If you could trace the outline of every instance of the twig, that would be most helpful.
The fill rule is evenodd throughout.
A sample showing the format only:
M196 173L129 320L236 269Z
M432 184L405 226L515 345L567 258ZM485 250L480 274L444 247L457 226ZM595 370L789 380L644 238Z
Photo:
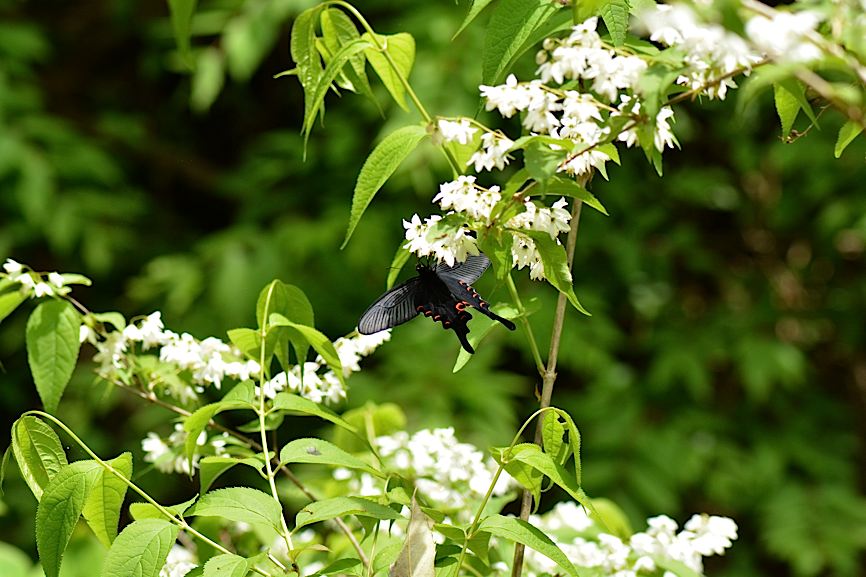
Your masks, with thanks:
M552 395L553 388L557 375L556 370L560 344L566 309L568 304L566 295L560 291L555 310L549 353L543 376L540 403L540 409L549 408ZM570 272L572 267L582 202L576 199L572 209L571 226L566 241L567 266ZM525 548L523 544L516 542L512 566L512 577L521 577ZM522 496L520 518L524 521L528 520L532 507L532 493L528 490L524 489ZM541 444L543 419L539 418L536 425L534 443Z

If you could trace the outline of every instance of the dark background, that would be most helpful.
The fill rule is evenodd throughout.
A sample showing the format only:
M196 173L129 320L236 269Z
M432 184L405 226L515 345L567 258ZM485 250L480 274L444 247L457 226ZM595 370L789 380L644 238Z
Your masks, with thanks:
M553 403L572 412L583 434L584 486L589 494L615 499L639 530L647 516L665 513L683 523L694 511L733 516L740 526L740 541L707 571L713 575L861 575L866 537L866 500L863 496L866 278L862 259L866 244L865 139L859 138L838 161L831 153L840 121L829 111L805 137L783 144L769 93L739 108L735 92L726 103L704 102L678 108L675 131L683 149L665 153L665 178L659 178L637 151L623 152L623 167L610 166L610 183L596 177L591 189L607 207L610 218L586 208L581 221L575 264L575 290L593 317L568 313ZM97 0L80 3L0 1L0 259L10 256L37 269L85 273L95 282L74 295L94 311L118 310L129 316L161 310L168 328L202 337L253 324L256 294L273 277L301 286L314 304L317 327L333 338L351 331L360 312L382 291L392 255L402 236L401 219L435 211L429 201L449 173L437 151L427 146L413 154L378 196L347 249L339 252L357 171L380 135L418 118L391 107L382 86L375 86L387 118L355 94L328 95L325 123L316 127L303 160L301 90L295 78L271 78L292 65L287 51L291 20L310 2L202 2L195 22L194 55L223 63L224 70L190 76L176 54L165 3ZM519 334L495 333L461 373L450 372L459 347L452 335L419 321L402 326L350 382L349 408L371 401L399 403L409 415L409 429L454 425L461 437L483 447L505 444L535 404L533 363ZM440 115L475 114L485 16L454 41L450 40L467 7L411 0L399 5L371 0L360 7L378 32L412 32L419 46L411 81L429 110ZM180 501L195 489L191 482L147 472L140 458L140 440L149 429L168 433L167 414L98 384L84 362L67 392L58 414L103 456L133 449L140 482L168 502ZM0 326L3 431L23 411L40 406L28 374L23 343L28 304ZM0 518L0 539L32 553L35 500L11 466ZM532 323L545 351L555 294L521 274L520 290L538 301ZM89 549L70 552L88 572ZM533 66L527 61L516 72L529 79ZM478 289L493 292L493 281L485 278ZM550 492L542 505L548 509L559 496Z

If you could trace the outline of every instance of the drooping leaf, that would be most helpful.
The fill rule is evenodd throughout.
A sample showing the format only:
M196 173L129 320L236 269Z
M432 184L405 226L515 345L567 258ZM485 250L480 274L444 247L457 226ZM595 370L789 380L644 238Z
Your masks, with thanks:
M337 9L326 9L322 13L320 18L324 41L332 53L336 53L340 47L360 38L360 34L351 18L342 11ZM365 96L372 101L376 102L369 83L366 72L366 58L362 55L357 55L349 58L350 68L343 69L347 78L357 92Z
M62 557L72 533L80 517L87 497L102 468L96 461L89 460L76 462L61 468L45 487L37 509L36 522L36 540L38 552L46 577L58 577Z
M590 314L579 302L574 292L572 284L572 277L568 267L566 255L564 247L556 243L547 232L521 229L514 232L530 237L534 242L543 264L545 277L551 285L564 294L576 309L586 315Z
M405 159L427 135L426 128L420 125L409 125L396 130L383 139L374 149L366 160L358 176L353 194L352 205L347 234L340 248L346 246L361 218L375 195Z
M245 487L232 487L212 491L203 495L195 505L185 513L190 516L221 517L233 521L254 524L267 524L279 532L282 512L279 503L270 495L256 489Z
M398 519L402 517L393 509L371 500L359 497L337 497L311 503L305 506L296 516L296 529L314 523L347 515L353 515L383 520Z
M316 45L315 25L322 6L318 5L306 10L297 16L293 24L290 41L290 50L291 56L296 65L296 72L305 94L304 102L305 106L305 118L312 106L311 92L322 74L322 63Z
M593 509L590 516L599 516L596 520L600 525L610 530L612 534L627 542L633 533L629 520L624 511L611 500L602 498L592 498Z
M364 53L372 67L396 102L402 109L408 111L405 95L406 91L403 81L408 81L414 63L415 53L415 40L410 34L404 32L391 35L375 35L365 32L360 38L373 46L365 50ZM383 53L387 51L388 57Z
M67 465L67 459L59 438L52 428L37 417L28 415L17 420L12 426L12 442L11 447L23 477L36 498L40 500L45 487L63 466Z
M577 484L581 486L582 480L581 449L581 436L579 430L571 416L565 411L556 408L557 414L562 418L565 423L568 433L569 442L571 449L570 451L573 456L574 461L575 477Z
M86 521L102 544L109 548L117 535L121 509L128 485L122 480L104 468L100 468L97 476L86 498L82 512ZM115 458L106 462L126 479L131 479L133 470L132 455L128 451Z
M310 463L327 465L335 467L341 467L363 471L378 477L385 477L382 473L360 459L327 441L315 438L305 438L294 440L284 446L280 452L280 464L303 463Z
M314 326L314 312L311 304L303 291L296 286L284 283L278 280L274 280L261 291L257 301L256 312L257 323L260 328L264 324L266 309L268 318L270 314L277 313L294 322L308 326ZM286 338L291 343L296 356L296 362L300 364L306 361L309 345L308 341L301 335L295 331L286 330L284 335L277 336L276 348L279 360L284 369L288 369L287 359ZM261 339L260 334L256 331L255 340L257 350ZM273 333L268 332L269 345ZM270 357L266 357L266 364Z
M500 538L523 544L549 558L570 575L578 577L578 572L560 548L543 532L528 522L514 517L507 517L500 515L494 515L484 518L479 527L479 531L485 531Z
M595 196L585 188L573 180L559 177L554 177L549 180L546 187L546 193L550 195L559 196L566 196L580 200L585 204L607 216L609 216L605 208Z
M775 105L781 124L782 135L786 136L790 133L794 123L800 111L800 106L795 96L779 83L774 86L774 97Z
M178 535L179 527L166 520L158 519L142 519L129 525L116 537L103 562L102 577L157 577L165 564L168 554Z
M542 432L542 439L544 452L551 456L557 463L563 464L565 459L570 453L570 447L564 443L565 428L559 419L558 415L551 410L543 415Z
M862 125L853 121L847 121L841 128L838 135L834 151L835 158L839 158L845 149L864 129ZM2 319L2 314L0 314L0 319Z
M532 33L558 11L560 7L556 3L545 0L500 0L496 5L488 25L482 57L482 84L493 85L501 82L510 66L519 55L520 50Z
M437 552L431 528L432 522L413 499L409 522L406 532L406 538L399 556L389 572L389 577L435 577L434 561Z
M81 316L68 301L56 300L42 302L32 313L27 323L26 334L26 342L29 364L39 396L48 412L54 412L70 379L77 360L80 346L79 331Z

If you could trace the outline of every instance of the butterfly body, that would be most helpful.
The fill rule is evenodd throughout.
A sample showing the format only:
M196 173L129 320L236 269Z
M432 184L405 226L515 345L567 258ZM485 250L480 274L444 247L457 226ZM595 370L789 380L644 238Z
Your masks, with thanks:
M490 263L486 256L480 254L467 257L465 262L449 266L443 263L428 264L420 261L415 269L419 274L387 292L369 307L362 316L358 324L358 331L362 334L370 334L399 325L420 314L430 317L436 322L441 322L444 329L454 330L463 348L471 353L475 353L467 338L469 331L468 322L472 317L466 308L474 308L489 317L501 323L511 330L515 329L514 324L490 311L489 304L480 297L471 284L481 276Z

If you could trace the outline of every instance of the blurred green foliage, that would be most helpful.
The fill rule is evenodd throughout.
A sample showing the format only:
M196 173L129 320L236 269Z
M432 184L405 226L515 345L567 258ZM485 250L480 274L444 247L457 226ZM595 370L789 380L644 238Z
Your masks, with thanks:
M863 263L866 234L864 139L857 139L837 161L832 154L837 127L828 121L791 144L782 144L769 93L735 116L735 101L693 106L678 114L676 131L684 150L666 155L665 178L658 178L639 152L624 154L622 166L591 185L612 216L583 211L575 266L576 292L594 316L567 318L554 403L574 414L584 438L584 487L621 505L638 527L647 515L666 513L682 521L695 510L730 515L740 524L741 538L712 575L861 575L866 538L866 500L863 496L866 369L866 286ZM358 315L383 287L404 217L427 212L438 182L449 175L439 155L428 146L414 153L378 197L347 249L340 252L354 179L378 135L414 117L393 109L383 119L376 107L352 95L329 95L327 121L313 132L304 161L301 92L296 80L271 78L288 67L288 31L292 20L310 1L202 1L192 23L192 48L188 56L177 53L165 5L124 0L78 4L3 0L0 9L0 253L42 270L83 271L96 282L75 294L93 310L120 310L129 316L162 309L168 328L204 336L253 322L255 295L273 277L298 285L311 297L319 327L332 338L351 331ZM517 335L494 334L462 372L451 374L457 348L453 337L420 321L400 328L351 383L349 409L369 401L395 401L407 411L410 429L450 425L482 447L504 443L535 405L533 363ZM379 32L412 32L418 48L412 82L429 109L440 115L476 112L483 27L479 22L452 41L466 6L373 0L360 7ZM85 368L77 373L59 415L106 456L137 447L145 432L165 421L165 413L101 388ZM22 329L27 313L21 310L0 327L4 428L37 402L24 359ZM33 554L33 502L24 484L14 478L6 483L0 538ZM137 462L140 482L167 501L184 499L195 485L178 477L171 488ZM523 279L538 312L532 318L537 335L548 335L555 294ZM505 301L506 292L485 278L479 291ZM82 567L92 566L93 547L77 544ZM4 547L1 563L30 569ZM69 561L63 575L77 575Z

